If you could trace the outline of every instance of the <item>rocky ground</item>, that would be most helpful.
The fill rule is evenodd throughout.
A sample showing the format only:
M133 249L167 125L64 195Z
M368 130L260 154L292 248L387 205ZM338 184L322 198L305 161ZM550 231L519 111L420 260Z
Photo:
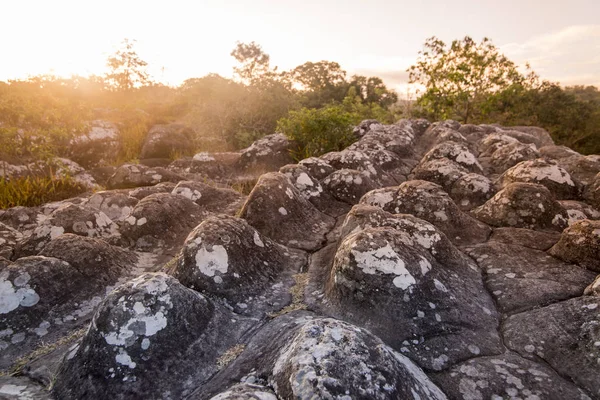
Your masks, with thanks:
M80 197L33 208L18 207L0 212L0 398L17 399L340 399L600 399L600 213L600 156L584 156L556 144L541 128L461 125L451 120L432 124L422 120L403 120L391 126L365 120L354 130L359 140L346 150L293 163L288 151L291 145L283 135L270 135L240 153L201 154L172 161L166 158L181 148L190 133L181 125L152 128L141 164L101 168L100 157L114 151L113 127L97 122L91 134L73 145L80 164L65 159L60 164L92 190ZM4 163L2 173L17 176L33 169Z

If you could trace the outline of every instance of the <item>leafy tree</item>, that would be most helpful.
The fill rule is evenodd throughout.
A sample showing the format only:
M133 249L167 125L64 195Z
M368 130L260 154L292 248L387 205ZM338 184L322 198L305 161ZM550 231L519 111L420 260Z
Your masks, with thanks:
M445 119L452 118L464 123L480 118L485 104L491 95L514 85L526 85L528 81L536 80L536 75L531 73L527 77L520 73L514 63L500 53L488 38L484 38L479 44L471 38L467 36L461 40L454 40L448 48L443 41L435 37L427 38L423 50L419 52L417 63L409 68L410 83L417 83L424 86L425 92L418 98L417 102L427 116L434 119Z
M146 70L147 63L139 57L134 48L135 40L130 40L126 38L122 43L121 48L108 58L107 65L110 69L110 72L106 74L105 80L110 87L119 91L128 91L136 87L150 84L151 80Z
M354 75L349 83L349 87L355 89L356 94L360 96L361 102L364 104L376 104L383 108L387 108L395 104L398 100L398 96L394 91L387 88L380 77L369 77Z
M296 142L297 146L292 152L295 159L300 160L307 157L318 156L331 151L338 151L342 150L351 144L357 139L352 132L354 127L360 120L360 116L346 111L342 105L329 105L319 109L302 108L296 111L290 111L288 117L280 119L277 124L277 130L283 133Z
M346 80L346 73L337 62L321 61L319 62L308 62L297 67L288 73L295 87L299 88L303 96L302 103L305 106L311 108L317 108L331 102L341 102L345 96L348 89L348 84Z
M241 81L248 84L253 83L262 76L270 72L270 56L263 51L262 47L254 42L249 43L237 42L236 46L231 54L241 65L234 67L234 71Z

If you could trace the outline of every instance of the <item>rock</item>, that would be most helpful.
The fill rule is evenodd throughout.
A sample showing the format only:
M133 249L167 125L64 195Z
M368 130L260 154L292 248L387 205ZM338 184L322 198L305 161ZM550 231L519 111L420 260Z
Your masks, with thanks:
M483 137L479 144L479 157L490 157L498 150L506 146L520 142L516 139L498 132L494 132L487 135L488 136Z
M368 132L359 140L348 147L347 151L356 151L365 153L382 150L393 152L400 157L406 158L407 157L412 158L415 154L414 149L414 145L417 134L413 128L413 124L407 121L401 122L391 125L380 125L375 127Z
M11 259L13 255L14 250L18 242L22 240L23 236L20 232L16 230L11 227L0 222L0 257L3 257L7 259Z
M289 275L300 272L300 268L305 262L305 256L300 252L293 252L262 235L243 219L222 215L207 218L191 232L185 242L173 274L183 285L210 295L223 298L239 312L252 306L253 298L266 294L271 286L284 274Z
M209 301L198 293L186 288L171 277L159 273L143 275L121 286L107 296L100 306L89 329L80 344L75 345L64 359L53 387L53 395L57 398L101 398L122 399L134 397L145 398L183 398L217 371L216 360L226 349L238 340L239 336L245 329L243 319L237 318L235 323L231 321L232 314Z
M120 133L117 125L109 121L99 120L95 120L90 123L87 132L72 139L69 145L69 157L79 164L86 168L89 168L106 165L114 161L121 151Z
M126 192L108 191L101 191L93 194L83 205L105 213L112 221L123 221L128 216L139 200L133 197L130 197Z
M154 168L150 168L142 165L124 164L118 168L114 174L109 179L107 183L107 188L112 189L117 189L134 188L142 186L152 186L162 182L171 182L175 183L185 179L184 178L172 172L160 167Z
M566 211L554 198L551 192L545 186L529 183L511 183L484 204L473 211L473 215L480 220L490 225L498 227L515 227L533 229L541 229L562 231L568 225L568 215Z
M600 172L600 155L587 155L589 156L570 157L572 158L558 160L559 164L569 172L573 178L586 185L587 185L594 181L595 176Z
M501 173L523 161L533 160L538 158L539 154L534 144L525 144L518 142L514 142L501 147L492 154L489 162L493 170L498 173Z
M359 123L353 130L354 135L358 138L360 138L372 130L376 128L381 128L385 125L382 124L378 121L374 119L367 119L369 120L364 120Z
M120 231L124 238L129 239L131 245L138 250L156 253L169 253L182 244L188 233L208 215L203 208L184 196L174 195L166 193L158 193L143 198L135 207L130 214L123 222Z
M588 286L584 292L585 295L589 296L593 296L600 297L600 274L594 281L593 283Z
M494 399L509 398L561 400L569 399L592 400L581 389L577 388L574 384L558 375L553 369L541 363L537 363L523 358L512 352L508 352L502 355L486 357L478 357L455 366L449 370L435 375L431 378L441 387L450 398L457 399Z
M106 186L108 181L112 175L117 171L117 167L111 165L107 166L101 166L90 168L88 171L89 173L95 180L100 186Z
M560 160L567 159L573 157L577 158L581 157L581 154L565 146L551 145L546 146L542 146L539 150L540 155L546 159L555 160Z
M362 204L372 205L380 207L384 210L393 213L403 213L412 214L433 224L441 230L454 244L465 245L485 241L491 232L490 228L461 211L448 195L440 186L433 183L419 180L413 180L404 183L397 187L391 187L372 191L364 195L360 202Z
M499 179L500 187L504 188L511 183L520 182L540 184L548 188L553 194L555 198L560 200L569 199L575 199L579 197L580 190L579 183L574 181L568 172L555 163L550 162L540 159L535 160L524 161L506 171Z
M575 223L563 231L559 241L548 251L551 255L567 262L577 264L592 271L600 272L600 221L588 220L582 220Z
M520 228L500 227L502 228L494 228L490 241L495 241L510 244L518 245L533 249L545 251L552 247L560 238L560 232L544 231L536 231L528 229Z
M65 233L70 233L93 238L102 238L106 240L112 240L119 236L118 226L104 213L90 208L69 203L65 203L54 211L47 217L41 216L39 220L38 226L33 230L32 234L19 243L16 249L16 256L20 257L37 254L42 248L46 244L51 240Z
M363 398L376 399L412 398L445 399L443 392L437 388L421 370L407 358L391 349L369 332L340 321L325 318L308 322L299 328L296 334L282 350L273 368L272 385L280 398L318 399L331 398Z
M565 263L549 256L543 251L526 248L519 245L496 242L492 240L487 243L478 245L467 253L476 260L479 266L484 272L485 285L491 293L500 311L504 313L515 313L582 295L589 282L594 279L595 274L577 266Z
M322 213L306 200L290 182L285 175L278 173L268 173L262 175L243 206L240 216L245 219L262 234L284 245L305 250L314 250L320 247L325 240L325 236L333 227L335 223L334 219Z
M311 176L318 180L322 180L335 171L335 169L328 163L320 158L311 157L300 161L298 164L299 165L306 168Z
M352 170L356 170L362 172L377 185L382 186L396 185L397 183L393 178L378 167L374 163L365 153L353 150L344 150L340 152L331 152L320 157L337 170L345 169Z
M30 234L37 226L38 222L37 220L41 212L40 208L36 207L26 207L18 206L5 210L1 210L0 217L0 222L26 235Z
M244 383L236 385L221 393L211 398L210 400L278 400L277 396L268 388L260 385L257 385Z
M549 146L554 145L554 141L548 132L544 129L539 127L531 126L512 126L510 127L498 127L504 132L502 133L516 138L520 141L524 143L533 143L539 148L545 146Z
M171 193L175 187L177 183L169 182L165 182L150 186L146 186L135 189L129 192L129 196L140 200L152 194L161 193Z
M294 161L290 154L290 150L294 149L294 142L290 140L283 134L272 134L264 137L256 141L249 147L241 151L241 156L235 165L238 170L276 171L281 167L287 164L293 163Z
M467 146L451 141L447 141L437 145L427 152L422 158L421 163L425 163L434 160L447 159L456 163L469 172L481 174L483 171L482 167L475 156Z
M587 203L593 206L596 210L600 210L600 172L595 177L593 181L585 188L583 196Z
M194 136L194 131L190 128L180 124L168 124L166 125L155 125L151 127L142 146L140 154L140 158L144 159L157 158L171 158L175 155L188 154L193 147L192 141Z
M2 376L0 379L0 398L4 400L26 400L30 399L43 400L51 400L52 398L49 392L42 386L33 382L25 377L11 376Z
M418 143L418 147L423 153L427 152L438 144L449 141L460 144L469 145L467 140L458 130L457 124L435 123L428 127L421 137Z
M96 285L100 288L113 284L126 272L134 267L138 260L138 256L134 253L125 250L111 245L100 239L85 237L67 233L60 236L52 240L42 248L38 255L49 257L53 257L67 262L83 276L87 279L88 284L86 286L90 287Z
M566 210L569 217L569 225L571 225L575 222L580 220L589 219L594 219L592 220L600 219L600 212L591 206L585 203L577 201L571 200L563 200L559 202L562 207Z
M468 211L483 204L493 196L495 192L492 182L485 176L473 173L462 175L462 176L453 183L449 191L449 194L459 208L463 211Z
M600 298L585 296L561 302L508 317L503 325L503 332L506 346L512 350L517 352L523 357L533 360L541 359L562 376L571 380L577 385L585 390L594 398L600 397L600 365L597 361L600 357L600 346L596 345L600 340L600 316L599 312Z
M422 367L429 370L444 370L455 363L480 354L495 354L502 348L496 331L497 314L492 300L484 289L479 271L466 257L458 257L456 248L444 253L437 253L443 247L432 245L443 236L439 231L429 237L426 229L420 236L411 234L416 230L421 231L418 225L405 230L398 223L397 227L365 228L342 238L336 252L332 266L320 266L326 268L325 299L322 306L315 302L314 307L323 307L325 312L371 330L375 334L395 349L410 357Z
M207 153L198 153L192 158L187 157L178 159L169 164L168 169L173 171L178 174L193 174L199 177L205 177L211 179L216 179L224 177L228 174L228 169L213 157Z
M453 184L468 173L467 169L455 162L446 158L441 158L439 159L434 159L424 162L423 161L417 165L413 171L413 179L428 181L439 185L448 191L452 188Z
M218 188L201 182L193 181L181 181L176 185L171 194L185 197L199 205L205 210L213 212L217 212L234 215L240 209L245 199L240 193L232 189Z
M172 160L172 158L143 158L139 160L139 165L142 165L146 167L155 168L157 167L166 168L171 164Z
M356 170L348 169L341 169L336 171L323 180L322 183L325 190L338 200L352 205L357 203L364 194L378 187L376 183L372 181L367 173Z

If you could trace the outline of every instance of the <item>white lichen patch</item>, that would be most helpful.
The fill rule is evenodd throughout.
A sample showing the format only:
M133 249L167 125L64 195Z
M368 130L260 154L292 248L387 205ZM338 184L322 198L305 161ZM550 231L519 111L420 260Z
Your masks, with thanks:
M214 244L210 250L203 246L198 249L195 257L196 265L202 274L210 277L214 277L217 271L224 275L228 270L228 255L224 246Z
M30 278L29 274L25 272L20 273L12 283L9 279L9 271L5 270L5 271L0 272L0 314L7 314L21 306L22 307L31 307L35 305L39 302L40 298L36 291L28 285Z
M254 244L260 247L264 247L264 244L260 237L259 233L256 231L255 230L253 237Z
M361 269L364 273L372 275L378 273L395 275L393 281L393 285L404 290L417 283L415 279L407 269L404 261L393 249L388 242L386 245L377 249L363 252L355 250L350 251L357 263L357 267Z
M282 215L288 215L288 214L287 210L283 207L280 207L278 210L278 212Z

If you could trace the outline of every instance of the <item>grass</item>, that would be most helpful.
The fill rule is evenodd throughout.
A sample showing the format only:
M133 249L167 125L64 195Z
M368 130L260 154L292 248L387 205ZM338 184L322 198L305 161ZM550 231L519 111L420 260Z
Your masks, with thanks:
M11 179L0 178L0 209L4 209L18 206L33 207L41 205L49 202L62 200L76 196L87 191L85 187L67 176L63 177L54 177L50 176L42 177L29 176L27 177Z
M304 293L309 281L309 277L308 273L300 273L294 275L295 285L291 287L289 291L292 296L292 303L277 312L267 314L270 318L274 318L297 310L303 310L307 309L307 305L304 302Z
M238 344L228 349L223 355L221 355L217 360L217 366L220 371L235 360L244 350L246 346L243 344Z

